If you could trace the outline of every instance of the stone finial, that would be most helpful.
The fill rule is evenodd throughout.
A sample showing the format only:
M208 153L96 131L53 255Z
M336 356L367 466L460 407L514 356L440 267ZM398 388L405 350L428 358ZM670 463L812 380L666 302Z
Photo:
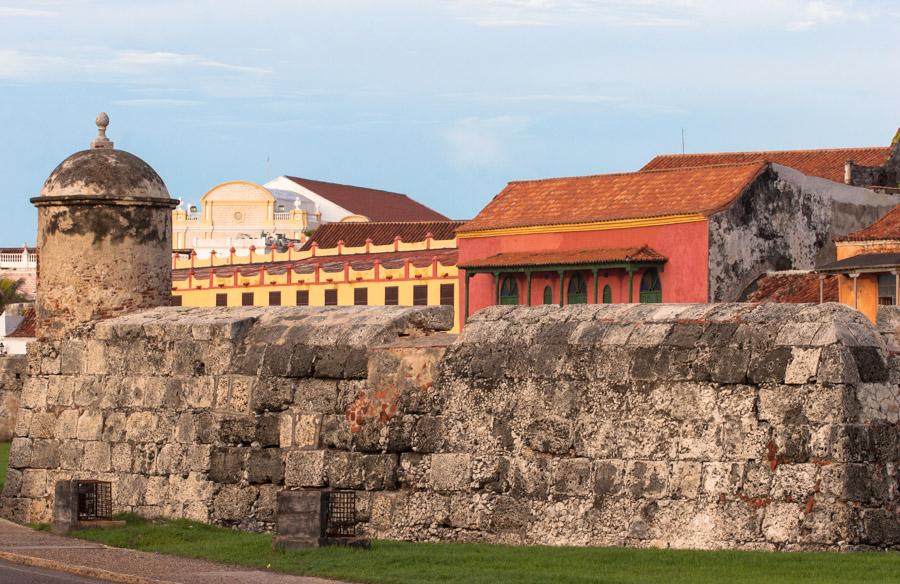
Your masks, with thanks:
M293 203L294 205L294 209L297 210L301 210L301 200L299 196L296 196L296 197Z
M98 134L90 145L92 149L113 149L114 143L107 138L106 133L106 129L109 124L109 116L104 112L100 112L97 116L95 122L98 128Z

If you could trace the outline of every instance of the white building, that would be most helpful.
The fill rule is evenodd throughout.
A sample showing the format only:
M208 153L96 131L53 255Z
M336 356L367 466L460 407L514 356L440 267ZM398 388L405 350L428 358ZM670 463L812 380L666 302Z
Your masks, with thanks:
M178 250L193 249L199 258L208 257L213 250L219 255L231 253L232 248L237 255L248 255L250 246L262 248L268 239L283 237L291 240L302 241L321 224L345 221L440 221L448 218L402 194L379 190L288 176L280 176L262 185L246 181L231 181L215 186L202 196L198 205L182 203L173 213L173 247Z

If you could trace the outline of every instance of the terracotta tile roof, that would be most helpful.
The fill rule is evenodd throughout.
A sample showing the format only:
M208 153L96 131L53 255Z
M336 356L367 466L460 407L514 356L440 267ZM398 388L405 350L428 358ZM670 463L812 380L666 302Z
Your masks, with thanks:
M288 262L284 261L247 264L240 264L233 266L216 266L215 271L218 277L231 277L236 269L243 276L259 275L260 267L265 267L267 273L273 275L285 274L289 265L295 274L314 274L316 265L320 265L320 270L325 273L337 273L343 271L345 262L349 262L351 267L356 270L365 270L373 268L375 259L386 269L395 269L403 267L405 261L409 260L412 266L420 268L429 266L435 258L442 266L453 266L457 264L458 249L447 249L367 254L357 254L338 256L321 256ZM206 268L193 268L194 278L198 280L209 279L210 268ZM189 269L173 269L173 281L184 281L188 279Z
M544 225L588 223L621 219L632 219L694 213L711 214L723 208L740 195L745 189L767 166L763 161L748 163L668 170L511 182L471 221L459 229L459 233L479 230Z
M747 302L805 303L819 303L819 279L817 274L813 272L772 272L761 277L757 282L757 288L746 298ZM824 302L838 302L838 278L834 276L827 276L824 282Z
M36 335L36 313L33 308L26 311L23 319L15 330L6 336L12 338L34 338Z
M429 232L436 240L447 240L456 238L456 230L465 222L461 221L423 221L421 222L343 222L326 224L319 227L301 249L308 250L315 241L320 248L330 248L337 247L338 241L343 241L345 246L352 247L364 246L367 238L372 240L373 245L385 245L393 243L395 236L399 235L404 242L415 242L424 241Z
M363 215L374 221L436 221L449 220L445 216L427 207L403 194L374 189L313 180L298 177L286 176L289 180L314 192L355 214Z
M823 178L844 184L844 169L846 160L851 160L857 164L868 166L883 166L891 153L891 147L872 147L870 148L854 148L811 150L773 151L712 153L659 155L644 166L641 170L646 171L723 164L730 164L757 161L767 161L793 168L807 175Z
M900 240L900 205L898 205L881 218L865 228L842 237L835 238L835 241L855 241L878 240Z
M640 263L661 263L667 261L666 257L647 246L636 248L618 248L614 249L606 248L582 250L565 252L515 252L503 253L481 259L474 260L458 266L462 268L486 268L517 267L617 263L631 262Z

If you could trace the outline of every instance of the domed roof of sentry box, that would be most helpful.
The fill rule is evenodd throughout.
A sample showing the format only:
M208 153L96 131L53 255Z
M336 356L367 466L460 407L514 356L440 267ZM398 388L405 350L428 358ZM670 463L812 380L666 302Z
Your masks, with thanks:
M106 128L110 122L106 113L101 113L97 116L98 136L91 142L91 148L71 155L56 167L44 183L40 196L52 197L61 196L102 196L145 197L170 199L169 193L163 181L151 166L138 157L128 152L114 149L113 144L106 136Z

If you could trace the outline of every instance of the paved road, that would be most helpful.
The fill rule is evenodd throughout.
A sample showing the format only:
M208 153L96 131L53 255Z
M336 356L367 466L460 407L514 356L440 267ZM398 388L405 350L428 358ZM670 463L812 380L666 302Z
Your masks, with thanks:
M92 542L64 537L37 531L0 519L0 551L80 567L180 584L341 584L335 581L309 577L293 576L220 564L198 560L106 547ZM26 584L60 584L67 582L96 584L103 581L66 574L59 578L52 578L58 574L47 570L41 575L37 569L33 578L44 577L30 580L32 568L6 563L0 566L0 584L11 582ZM21 579L7 580L7 571L11 575ZM23 571L12 571L13 566Z
M0 581L4 584L108 584L107 581L85 578L73 575L22 565L10 563L0 560Z

